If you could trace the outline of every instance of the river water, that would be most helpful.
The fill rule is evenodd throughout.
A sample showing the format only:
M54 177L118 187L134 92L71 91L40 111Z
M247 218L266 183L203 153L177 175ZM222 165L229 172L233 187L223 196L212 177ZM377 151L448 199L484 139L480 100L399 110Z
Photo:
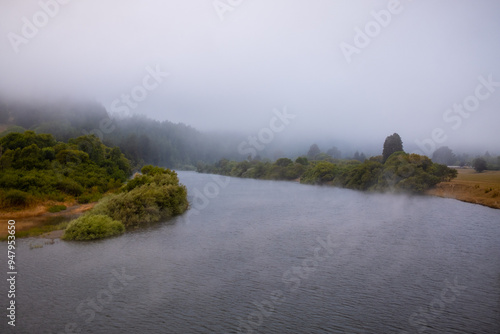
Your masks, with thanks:
M14 332L5 315L1 316L0 333L297 333L500 333L500 211L449 199L385 194L372 194L328 187L310 186L293 183L230 178L179 171L180 179L188 188L192 208L184 215L152 227L107 240L84 243L59 241L49 245L38 239L23 239L17 244L16 325ZM1 281L2 310L6 314L8 286L5 279ZM6 277L6 243L1 243L3 268Z

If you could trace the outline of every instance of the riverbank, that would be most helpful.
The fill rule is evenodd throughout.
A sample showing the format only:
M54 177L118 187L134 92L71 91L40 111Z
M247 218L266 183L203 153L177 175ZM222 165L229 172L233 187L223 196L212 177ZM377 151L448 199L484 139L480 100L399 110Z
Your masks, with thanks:
M472 169L459 169L457 178L449 182L441 182L432 189L426 192L427 195L456 199L465 202L482 205L497 209L500 209L500 171L486 171L481 173L477 173ZM0 212L0 220L6 222L10 219L16 220L16 230L19 236L36 236L51 239L60 238L64 230L66 223L80 215L84 212L93 208L96 203L83 204L79 205L74 202L63 203L69 207L63 211L55 213L48 212L48 208L54 203L39 206L25 210L10 212ZM7 224L0 225L0 239L7 237ZM300 182L300 179L296 179L295 182Z
M485 171L479 174L472 169L458 169L458 177L449 182L442 182L426 192L429 195L447 198L451 198L470 203L482 205L497 209L500 209L500 171Z
M53 206L53 203L48 203L24 210L7 212L0 212L0 221L5 222L0 225L0 239L4 239L7 235L7 220L16 220L16 235L20 237L27 236L37 236L63 229L65 223L66 223L94 207L96 203L78 204L75 202L68 202L63 204L68 208L62 211L53 213L48 211L51 206Z

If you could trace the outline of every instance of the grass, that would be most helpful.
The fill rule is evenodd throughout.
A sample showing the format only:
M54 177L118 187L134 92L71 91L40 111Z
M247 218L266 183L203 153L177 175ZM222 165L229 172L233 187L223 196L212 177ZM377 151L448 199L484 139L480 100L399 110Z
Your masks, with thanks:
M488 187L496 188L500 187L500 171L485 171L481 173L477 173L472 169L462 169L458 171L458 176L456 180L464 183L469 182L474 182L483 186Z
M35 237L50 232L58 230L62 230L66 229L69 223L69 221L61 223L60 223L56 225L46 225L38 226L31 228L27 230L16 231L16 239L19 238ZM9 238L7 234L6 236L0 237L0 241L5 241Z
M19 211L0 212L0 220L5 223L0 223L0 241L4 241L7 240L7 221L11 219L16 220L16 238L33 237L49 232L65 229L69 220L92 208L94 204L92 203L76 206L78 207L69 207L75 204L71 202L59 203L55 203L51 202L50 204L37 206L32 208ZM63 206L67 208L53 215L46 215L51 207L60 207L57 209L62 209Z
M64 205L56 205L52 206L48 208L48 212L53 213L55 213L63 211L67 209L68 208Z
M477 173L472 169L458 169L458 177L450 182L443 182L439 184L433 189L428 192L429 194L444 197L455 198L459 200L471 203L479 204L494 208L500 209L500 171L485 171L481 173Z

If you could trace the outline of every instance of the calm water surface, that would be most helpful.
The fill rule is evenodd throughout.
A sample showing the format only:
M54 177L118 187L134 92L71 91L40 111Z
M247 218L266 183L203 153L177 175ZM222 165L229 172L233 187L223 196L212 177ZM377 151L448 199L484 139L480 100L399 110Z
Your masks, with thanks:
M447 199L371 194L342 189L301 185L294 183L225 178L179 171L180 179L188 188L192 205L191 211L166 223L108 240L87 243L63 242L47 245L35 238L19 241L17 252L18 277L16 298L17 314L15 332L8 324L4 314L0 326L0 333L301 333L500 333L500 211ZM7 283L2 279L2 308L6 308ZM6 264L6 243L0 246Z

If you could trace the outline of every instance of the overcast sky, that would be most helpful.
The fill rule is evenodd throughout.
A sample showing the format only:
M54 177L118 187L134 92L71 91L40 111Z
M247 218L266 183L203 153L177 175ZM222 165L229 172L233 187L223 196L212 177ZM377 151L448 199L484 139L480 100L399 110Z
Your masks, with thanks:
M339 140L361 147L373 143L380 146L387 135L399 132L407 148L417 148L416 141L425 141L427 147L447 145L457 150L461 147L483 148L500 154L500 83L500 48L500 1L446 0L357 1L349 0L108 0L22 0L0 0L0 93L5 96L28 98L44 96L84 96L100 102L110 111L137 112L158 119L189 124L201 130L231 130L257 134L262 129L270 126L274 107L297 116L276 136L302 138L315 141ZM464 102L467 109L446 110Z

